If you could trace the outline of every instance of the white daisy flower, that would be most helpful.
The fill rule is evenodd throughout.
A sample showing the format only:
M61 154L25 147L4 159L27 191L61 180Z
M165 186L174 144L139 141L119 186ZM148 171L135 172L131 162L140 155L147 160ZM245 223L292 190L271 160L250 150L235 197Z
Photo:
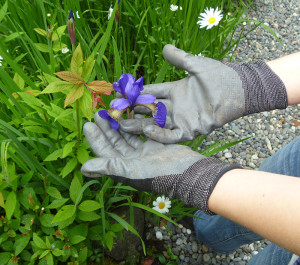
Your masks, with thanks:
M169 208L171 207L171 202L168 197L163 196L161 197L157 197L156 201L153 202L154 207L152 208L155 210L161 213L165 213L169 212Z
M61 52L64 54L68 53L69 51L68 47L65 47L61 49Z
M171 4L170 9L170 10L174 12L178 10L178 6L176 5Z
M110 19L113 12L113 8L111 6L108 11L108 21Z
M161 232L159 231L157 231L156 234L156 238L160 240L164 239L163 238L163 236Z
M2 66L3 57L1 55L0 58L0 66Z
M79 20L80 18L78 11L76 11L76 15Z
M200 14L199 18L200 20L196 23L200 25L200 28L207 27L208 30L214 26L218 25L223 16L222 14L221 16L221 11L219 11L217 7L215 10L212 8L203 10L206 12Z
M49 13L48 12L47 17L50 17L51 15L51 13Z

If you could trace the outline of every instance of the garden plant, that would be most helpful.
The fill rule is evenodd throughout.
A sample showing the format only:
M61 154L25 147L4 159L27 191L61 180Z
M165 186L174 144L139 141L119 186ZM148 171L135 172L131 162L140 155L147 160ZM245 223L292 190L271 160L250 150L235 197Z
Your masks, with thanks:
M124 205L133 213L134 207L145 211L146 219L158 224L162 220L167 220L175 224L184 215L191 215L192 209L187 210L181 202L144 192L140 192L129 186L114 182L106 175L99 179L87 179L80 173L81 166L94 156L82 132L83 123L92 120L95 114L110 120L113 127L118 130L118 118L133 118L133 104L146 104L153 108L153 116L160 126L164 126L163 118L167 110L161 105L154 103L155 97L150 95L146 97L140 95L143 85L175 80L188 76L183 70L176 69L162 58L162 48L169 43L197 56L206 56L220 60L224 58L231 59L239 42L246 34L243 29L248 21L244 13L252 4L241 0L165 1L134 1L123 0L119 1L41 0L0 0L0 154L1 158L0 185L0 264L104 264L107 250L112 249L115 238L122 238L123 230L128 230L139 237L143 246L141 261L147 253L147 247L135 228L133 214L128 222L114 212ZM208 157L245 140L219 141L207 148L200 148L206 136L202 135L193 141L184 143ZM125 79L130 82L135 90L133 99L120 89ZM116 91L123 93L123 102L114 101L110 109L110 102L116 97ZM169 253L175 263L177 257ZM162 257L158 255L162 263L167 264ZM162 117L157 110L162 108ZM256 22L253 29L260 25Z

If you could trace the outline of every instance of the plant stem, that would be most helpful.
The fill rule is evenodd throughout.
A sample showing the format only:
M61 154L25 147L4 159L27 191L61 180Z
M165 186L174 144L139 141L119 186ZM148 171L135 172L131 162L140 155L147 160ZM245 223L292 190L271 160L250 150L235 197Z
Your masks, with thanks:
M81 139L81 135L80 120L79 106L78 99L76 102L76 120L78 133L77 131L77 138L76 151L77 153L80 143Z

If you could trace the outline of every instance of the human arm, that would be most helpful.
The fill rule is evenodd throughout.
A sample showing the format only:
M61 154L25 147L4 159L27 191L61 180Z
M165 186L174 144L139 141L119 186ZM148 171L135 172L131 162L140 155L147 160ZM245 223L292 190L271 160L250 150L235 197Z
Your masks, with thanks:
M215 187L209 199L208 204L210 210L215 213L223 216L241 225L246 227L276 244L286 249L295 254L300 255L300 234L299 230L300 220L300 213L299 209L300 197L300 180L299 178L259 171L248 170L244 169L234 169L224 174Z
M206 134L219 127L235 119L249 114L276 109L284 109L290 104L295 104L300 101L295 95L299 95L300 69L299 64L299 53L291 56L287 59L271 61L267 64L261 61L250 64L241 64L225 63L205 57L194 56L176 48L170 45L166 45L163 51L164 58L177 68L184 69L189 72L189 76L178 81L144 86L144 92L155 95L158 101L165 103L167 110L167 120L165 128L160 128L156 126L152 119L147 118L139 120L125 120L121 122L121 130L132 133L143 134L157 141L168 143L173 143L191 140L200 134ZM134 111L138 113L147 114L145 109L139 107Z
M288 104L291 105L300 104L300 52L298 52L267 62L268 66L276 73L283 82L286 88L288 99Z

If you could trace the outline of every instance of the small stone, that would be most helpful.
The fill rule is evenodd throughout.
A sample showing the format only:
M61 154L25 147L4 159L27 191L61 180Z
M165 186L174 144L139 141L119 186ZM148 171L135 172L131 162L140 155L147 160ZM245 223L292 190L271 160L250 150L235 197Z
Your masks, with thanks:
M192 233L191 230L192 229L187 229L186 233L187 231L187 234L191 235L190 234Z
M204 254L203 257L203 261L206 262L210 261L210 257L209 254Z
M232 154L228 152L226 154L225 152L225 157L228 158L232 158Z
M179 237L176 241L176 245L178 245L178 246L183 244L183 240L180 238Z
M193 240L191 247L192 247L192 251L195 252L199 251L198 250L198 246L196 242L194 241Z
M208 252L208 247L206 245L202 244L201 249L202 247L203 252Z
M182 233L184 233L185 234L187 230L184 226L182 229Z
M180 260L184 261L185 260L185 256L184 255L180 255L179 258Z

